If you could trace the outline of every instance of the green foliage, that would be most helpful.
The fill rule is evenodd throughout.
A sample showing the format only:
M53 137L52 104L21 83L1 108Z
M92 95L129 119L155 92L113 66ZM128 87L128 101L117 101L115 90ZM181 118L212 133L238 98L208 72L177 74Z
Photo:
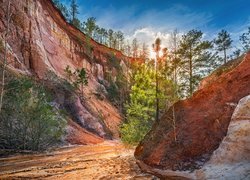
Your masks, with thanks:
M77 69L74 74L75 74L76 78L75 82L74 83L75 87L77 87L78 89L79 85L86 85L88 84L87 75L87 74L84 68L80 68L82 69Z
M217 49L220 51L224 51L222 50L227 49L231 47L232 41L230 37L230 34L225 30L220 30L222 31L218 33L218 35L217 39L214 40L215 44L217 45Z
M88 18L86 22L83 22L83 32L90 37L93 37L93 34L97 27L96 22L96 18L92 17Z
M57 0L53 0L54 5L59 9L66 20L69 21L70 17L69 11L68 8L63 4L59 2L61 1Z
M106 96L107 92L105 88L102 84L101 84L97 86L96 92L92 93L95 94L96 97L100 100L104 100L105 98L105 94Z
M119 90L117 86L114 82L111 82L109 86L107 88L108 96L109 100L111 100L113 102L117 102L119 97Z
M74 72L69 68L71 67L67 66L64 71L65 72L67 77L70 82L72 82L72 84L75 88L79 89L80 85L83 90L83 86L88 84L88 79L86 70L84 68L78 69L77 68Z
M71 21L71 24L77 28L77 29L81 30L82 26L81 28L81 23L79 19L75 18Z
M70 23L78 29L81 30L82 26L81 28L81 21L77 18L77 14L79 14L79 12L78 8L79 8L76 2L76 0L72 0L70 6L69 10L64 4L59 1L61 0L53 0L54 5L59 9L66 20L66 21Z
M45 77L46 77L47 82L49 82L55 85L58 85L58 87L61 87L66 90L71 91L75 91L76 89L68 80L64 79L61 78L57 76L54 72L50 71L47 72Z
M232 44L233 41L232 40L230 37L230 35L227 31L223 30L220 30L222 31L218 33L218 37L214 40L215 45L216 44L218 52L219 51L220 51L224 52L224 63L228 62L227 61L227 57L228 58L226 54L226 50L230 48Z
M108 57L107 65L110 67L114 67L116 70L120 72L121 71L120 60L117 58L116 57L112 52Z
M86 53L90 58L92 55L93 48L91 44L91 39L88 35L86 38L86 46L85 44L86 51Z
M107 87L106 88L108 93L108 97L113 103L114 104L119 107L121 111L124 111L124 105L129 96L128 93L128 80L125 75L125 72L122 71L122 68L120 64L121 59L120 61L112 52L108 57L107 65L110 69L110 72L106 73L105 76L107 80L108 80L110 85ZM112 77L112 70L115 69L116 73L116 78Z
M124 50L124 36L123 32L119 31L116 32L110 29L108 30L102 27L99 27L96 23L96 18L94 17L89 17L86 21L82 22L77 18L77 14L79 14L79 7L76 1L77 0L71 0L70 7L65 6L64 4L59 1L61 0L53 0L54 5L59 9L66 20L68 22L84 33L90 38L92 38L96 41L102 44L107 45L110 47L121 51Z
M183 35L180 43L178 51L178 55L181 61L180 63L181 69L180 73L181 83L180 87L183 93L183 96L191 96L196 89L196 88L202 77L208 72L206 68L209 64L213 64L216 59L214 54L213 54L209 51L212 47L212 43L208 41L203 40L203 33L200 31L194 30L190 30L187 34Z
M126 106L126 122L121 127L121 137L124 142L131 144L135 144L139 142L145 135L150 129L154 121L155 115L155 92L154 71L150 67L146 65L142 65L134 76L134 84L131 89L130 98L130 102Z
M71 0L70 8L70 12L69 10L71 17L71 21L72 25L77 18L77 14L79 14L79 7L76 2L76 0Z
M244 33L240 36L240 41L243 47L243 51L245 51L245 52L249 50L250 48L250 27L248 27L248 31Z
M73 75L73 73L70 68L68 64L64 71L66 73L68 80L72 80L71 79Z
M7 149L35 150L43 150L55 143L60 142L61 139L64 132L64 129L66 122L58 110L54 108L51 104L52 99L49 92L42 85L38 84L29 78L12 79L7 85L3 107L0 117L0 147Z

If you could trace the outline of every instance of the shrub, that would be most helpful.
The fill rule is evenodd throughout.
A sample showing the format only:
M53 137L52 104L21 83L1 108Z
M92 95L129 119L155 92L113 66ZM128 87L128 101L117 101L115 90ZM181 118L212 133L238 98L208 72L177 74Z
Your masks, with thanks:
M112 83L108 86L110 87L107 87L108 97L110 101L115 102L116 102L119 97L119 91L117 86L114 82L110 82Z
M121 126L120 130L121 134L121 138L123 142L134 145L141 141L146 134L151 128L155 118L156 112L156 107L155 109L156 104L155 97L156 99L155 90L155 81L154 76L155 78L155 73L154 69L147 65L142 65L137 71L133 78L134 83L131 88L130 97L129 101L126 103L125 108L126 112L125 113L126 120Z
M116 58L114 54L110 54L108 57L107 65L110 67L114 67L118 72L121 72L120 60L117 58Z
M83 87L84 85L88 85L88 78L86 70L84 68L78 69L77 68L74 72L69 68L71 67L67 66L64 71L66 74L69 81L73 81L72 84L75 88L80 90L80 86L79 88L80 85L83 92Z
M5 149L36 150L43 150L55 143L60 142L64 133L64 128L66 124L64 117L60 114L59 110L55 109L51 104L51 97L49 92L41 85L35 82L29 78L22 78L18 79L14 79L9 82L6 87L6 92L2 111L0 115L0 148Z
M96 97L100 100L104 100L105 98L105 94L106 96L107 92L104 86L105 85L99 84L97 87L96 91L94 93Z

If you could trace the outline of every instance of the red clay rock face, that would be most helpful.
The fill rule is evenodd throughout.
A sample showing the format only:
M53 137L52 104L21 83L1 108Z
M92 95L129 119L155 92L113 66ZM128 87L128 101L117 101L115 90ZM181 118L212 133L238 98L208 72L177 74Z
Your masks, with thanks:
M154 168L176 170L192 170L200 168L208 160L211 155L219 146L222 140L226 134L231 117L236 105L241 98L250 94L250 52L243 58L245 59L233 69L220 75L217 79L196 92L192 97L186 100L178 102L174 105L175 113L177 138L177 142L175 142L173 129L171 122L173 118L172 108L165 114L163 116L160 121L155 123L151 131L147 134L142 142L137 146L135 153L135 157L141 162Z
M99 137L96 135L84 129L76 123L74 121L70 120L68 122L69 126L67 128L67 133L66 140L71 143L74 144L96 144L100 143L104 141L104 139Z
M100 85L97 81L101 80L105 80L107 74L113 74L109 77L115 78L114 74L117 74L117 70L108 63L109 58L113 56L117 59L123 68L126 68L126 62L130 60L119 51L115 50L102 45L87 37L78 30L66 22L58 10L53 5L51 0L11 0L11 11L12 15L10 23L10 32L7 39L8 47L8 60L11 69L27 74L31 74L41 79L46 79L50 76L52 72L61 78L66 78L65 69L68 65L73 71L79 68L86 68L88 75L88 85L84 89L84 100L80 100L79 97L74 96L76 100L70 103L72 119L85 131L88 131L102 138L107 137L107 134L111 134L111 138L117 138L119 135L119 125L121 122L121 117L117 109L106 99L100 100L94 94ZM6 14L7 0L0 0L0 41L2 42L7 25L5 16ZM61 93L58 89L52 88L58 94L57 101L64 98L59 104L65 106L67 101L67 96L64 95L60 97ZM70 123L69 126L77 131L78 129ZM77 140L77 142L87 143L89 141ZM75 142L71 137L69 142ZM3 53L0 53L0 57L2 57ZM87 139L78 136L78 138Z

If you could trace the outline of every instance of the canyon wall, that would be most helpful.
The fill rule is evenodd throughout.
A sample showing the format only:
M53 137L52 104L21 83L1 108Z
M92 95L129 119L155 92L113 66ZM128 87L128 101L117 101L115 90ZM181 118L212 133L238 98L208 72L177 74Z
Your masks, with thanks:
M175 178L180 177L192 179L219 179L226 175L229 177L234 173L234 177L242 175L244 180L250 169L249 150L249 113L250 75L250 51L229 69L226 65L218 70L222 72L218 76L211 78L205 79L201 88L189 99L178 102L165 113L160 120L154 124L152 130L146 135L144 139L137 147L135 153L138 163L144 170L158 175L162 177L170 177ZM241 101L237 107L239 100L247 95L249 97ZM173 126L173 120L175 121L175 132ZM231 121L234 109L235 113ZM240 118L243 121L235 121Z
M105 98L100 98L96 96L98 89L103 88L103 83L109 84L110 81L115 82L118 69L110 61L111 58L115 59L117 64L121 67L123 72L127 72L127 63L130 59L125 56L119 51L107 47L96 42L65 21L63 17L50 0L12 0L10 6L11 17L10 19L8 36L5 38L6 29L8 25L7 20L7 10L8 0L0 0L0 56L3 57L4 43L6 39L8 49L7 53L8 61L8 68L20 73L32 76L44 81L52 78L56 76L61 79L67 79L67 75L65 72L67 65L73 71L82 67L86 69L88 76L88 85L84 87L83 97L80 97L76 94L60 86L60 83L48 83L49 88L54 92L56 98L54 103L58 106L66 108L72 118L69 121L67 129L68 133L67 139L72 143L83 144L102 142L106 138L118 138L119 134L119 125L122 119L118 110Z

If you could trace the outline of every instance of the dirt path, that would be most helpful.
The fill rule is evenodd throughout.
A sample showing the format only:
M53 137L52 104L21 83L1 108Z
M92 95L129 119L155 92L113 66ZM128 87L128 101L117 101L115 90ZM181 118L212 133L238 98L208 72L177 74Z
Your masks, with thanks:
M11 157L0 159L0 179L29 179L33 178L42 179L71 179L95 180L100 179L106 180L127 179L157 179L150 175L142 173L136 164L133 155L133 150L126 148L119 142L106 142L98 145L94 145L80 146L61 149L53 152L35 155L18 155Z

